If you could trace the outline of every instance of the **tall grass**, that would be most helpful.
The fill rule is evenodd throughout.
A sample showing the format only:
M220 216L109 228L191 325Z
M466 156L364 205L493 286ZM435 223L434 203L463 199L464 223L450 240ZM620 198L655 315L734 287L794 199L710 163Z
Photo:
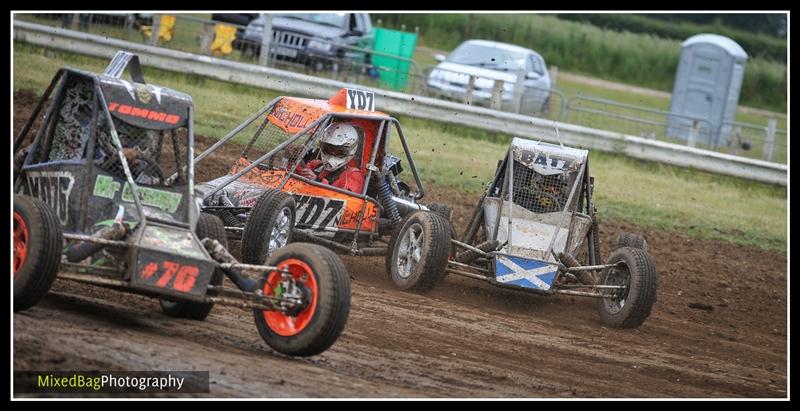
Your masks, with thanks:
M466 39L477 38L507 42L531 48L541 53L549 65L555 65L565 70L616 81L667 91L672 91L676 71L681 49L681 41L649 35L603 29L589 24L559 19L555 15L515 14L382 14L372 16L376 21L380 17L384 26L395 28L405 24L407 31L419 26L421 35L420 44L438 49L451 50ZM785 64L752 57L747 64L740 100L741 104L779 111L785 111L787 106L787 73Z
M665 38L682 41L694 35L704 33L713 33L729 37L739 44L753 56L785 63L787 59L787 40L762 33L756 33L729 27L725 25L717 19L713 22L701 24L688 21L671 21L660 19L658 15L596 13L594 14L558 14L559 19L588 23L603 28L618 31L628 31L634 33L643 33Z

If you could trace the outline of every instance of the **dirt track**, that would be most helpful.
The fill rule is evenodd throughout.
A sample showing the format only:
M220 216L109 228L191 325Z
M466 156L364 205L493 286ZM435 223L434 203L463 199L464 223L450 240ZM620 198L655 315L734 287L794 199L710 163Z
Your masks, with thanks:
M269 350L257 334L251 313L230 307L216 307L206 321L175 320L161 313L156 300L57 280L50 294L37 306L14 315L14 370L210 370L212 396L261 397L782 397L787 395L786 256L756 249L612 223L601 222L601 248L606 256L614 238L622 230L643 232L652 248L659 275L658 300L649 319L638 330L611 330L600 324L592 300L573 297L537 297L451 276L428 296L396 291L386 277L381 258L344 258L352 277L352 310L344 333L329 351L309 359L292 359ZM460 234L475 199L443 188L430 189L430 199L455 206L454 222ZM220 175L236 149L201 163L199 181ZM15 98L15 128L20 127L20 116L33 107L30 98L17 94ZM198 152L208 143L201 140Z

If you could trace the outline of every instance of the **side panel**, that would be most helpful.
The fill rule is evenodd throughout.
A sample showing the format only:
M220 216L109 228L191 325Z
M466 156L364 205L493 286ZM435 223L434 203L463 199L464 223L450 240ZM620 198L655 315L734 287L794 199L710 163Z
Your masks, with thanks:
M93 230L92 225L114 217L120 205L125 207L125 220L139 220L130 186L125 180L96 168L98 172L92 176L86 189L90 190L89 213L86 223L86 230ZM189 202L185 194L186 186L162 187L157 187L138 185L138 191L145 215L168 221L184 222Z
M31 166L26 166L23 170L23 176L22 193L41 199L55 210L64 230L70 232L79 230L80 215L84 208L82 202L83 184L87 168L84 164L77 162L72 164L54 163Z
M308 183L292 177L288 181L282 190L294 195L297 203L297 223L299 227L322 229L326 227L334 227L339 229L354 230L358 227L358 218L365 203L364 220L360 228L364 232L377 231L376 221L380 210L376 202L369 200L365 200L331 189ZM287 172L280 170L260 170L256 168L241 177L242 181L266 188L277 188ZM247 165L241 160L231 169L231 174L235 174Z
M279 101L268 115L268 120L285 131L293 134L303 130L321 116L326 114L325 110L319 107L289 98L284 98Z

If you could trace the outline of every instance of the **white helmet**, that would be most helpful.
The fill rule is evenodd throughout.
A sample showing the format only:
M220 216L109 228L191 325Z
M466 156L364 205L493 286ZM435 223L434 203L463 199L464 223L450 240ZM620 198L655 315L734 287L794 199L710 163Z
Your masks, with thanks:
M324 169L330 171L334 171L342 167L354 157L357 147L359 134L357 129L353 125L342 122L329 125L325 130L320 143L321 158L323 162Z

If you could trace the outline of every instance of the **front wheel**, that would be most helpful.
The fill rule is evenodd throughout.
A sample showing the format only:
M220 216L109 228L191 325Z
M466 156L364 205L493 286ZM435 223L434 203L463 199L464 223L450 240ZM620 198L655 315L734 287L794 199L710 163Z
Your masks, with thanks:
M242 234L241 253L243 262L250 264L263 264L269 256L292 241L292 230L295 224L296 207L294 198L287 193L275 190L266 190L252 208Z
M23 195L15 195L13 206L13 271L14 297L13 310L18 311L32 307L48 292L59 271L63 242L62 226L54 210L44 202L39 199Z
M642 324L649 315L653 305L656 301L657 275L653 260L647 252L641 249L628 247L619 248L609 257L608 264L618 264L617 266L604 270L601 274L599 284L626 287L620 291L615 291L608 297L599 299L597 303L598 312L602 321L609 326L617 328L635 328ZM610 295L612 290L606 289Z
M264 296L271 296L280 299L283 295L301 299L301 304L288 307L284 310L254 310L255 322L259 333L268 346L284 354L296 356L310 356L318 354L329 348L338 338L345 326L350 311L351 297L349 275L340 258L333 252L319 245L304 243L294 243L282 248L270 256L266 264L289 272L290 278L285 277L279 270L265 273L260 282L259 286Z
M392 240L391 253L387 255L387 264L388 274L392 282L401 290L429 291L444 277L451 248L452 229L450 223L441 215L431 212L420 211L413 214L406 219L396 238Z

